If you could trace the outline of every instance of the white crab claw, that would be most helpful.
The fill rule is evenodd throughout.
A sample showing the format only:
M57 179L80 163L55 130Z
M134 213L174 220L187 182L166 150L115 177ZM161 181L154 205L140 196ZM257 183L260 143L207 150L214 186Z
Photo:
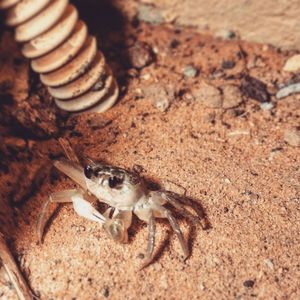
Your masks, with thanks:
M97 211L88 201L84 200L80 194L77 194L71 197L73 202L74 209L77 213L77 214L90 220L98 222L102 224L104 224L107 220L104 216Z

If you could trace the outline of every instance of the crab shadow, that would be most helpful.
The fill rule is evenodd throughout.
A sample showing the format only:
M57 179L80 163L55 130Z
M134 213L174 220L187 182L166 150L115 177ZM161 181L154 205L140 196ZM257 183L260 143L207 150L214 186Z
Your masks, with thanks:
M128 78L123 75L128 66L129 57L127 49L128 49L128 42L129 38L127 33L127 29L130 22L116 5L114 0L87 0L83 1L79 0L73 0L72 2L78 10L80 16L87 25L91 34L96 36L98 44L113 72L120 86L127 86ZM121 99L124 91L121 91Z

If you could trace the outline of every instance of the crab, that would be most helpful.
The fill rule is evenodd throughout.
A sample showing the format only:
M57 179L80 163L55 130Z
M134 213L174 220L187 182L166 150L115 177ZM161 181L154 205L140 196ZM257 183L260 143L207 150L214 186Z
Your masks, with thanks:
M148 224L148 244L144 262L141 268L143 268L152 262L155 243L156 223L156 218L166 218L177 236L179 240L183 253L184 260L190 255L189 248L177 221L172 212L165 207L167 203L175 208L179 214L188 219L194 224L199 222L200 216L196 216L183 206L180 195L164 190L159 190L153 191L148 189L145 181L137 172L125 170L125 169L101 163L97 163L90 159L84 167L80 165L78 159L69 160L67 159L61 159L54 162L55 167L74 181L80 187L51 194L48 200L44 202L37 224L37 232L40 243L42 242L45 226L47 222L47 216L48 208L51 203L60 203L69 202L73 204L74 209L77 214L87 219L100 223L106 232L114 241L124 243L128 242L128 229L131 224L133 215L135 215L141 220ZM101 202L105 203L110 207L102 215L87 199L90 194L94 196Z

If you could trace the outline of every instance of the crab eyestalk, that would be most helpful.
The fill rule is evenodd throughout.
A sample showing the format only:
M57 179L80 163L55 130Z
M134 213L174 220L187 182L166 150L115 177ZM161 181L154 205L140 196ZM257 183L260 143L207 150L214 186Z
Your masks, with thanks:
M116 101L118 97L118 86L106 61L101 51L97 50L97 43L95 37L89 36L86 24L79 18L77 9L66 0L0 0L0 9L6 10L5 24L15 28L15 38L17 42L22 43L21 51L25 57L31 59L31 66L34 71L40 74L40 80L47 87L57 106L63 110L70 112L102 112L110 108Z

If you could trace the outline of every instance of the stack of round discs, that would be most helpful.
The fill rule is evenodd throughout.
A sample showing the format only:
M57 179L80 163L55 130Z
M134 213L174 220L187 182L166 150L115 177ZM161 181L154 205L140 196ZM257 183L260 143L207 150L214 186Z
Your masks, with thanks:
M106 64L103 54L98 50L95 37L90 36L85 23L79 19L77 9L66 0L0 0L0 9L7 9L5 24L15 27L15 38L17 42L22 43L22 52L24 56L32 60L31 65L33 70L40 74L40 79L48 88L49 93L53 96L58 107L68 112L102 112L110 108L116 101L118 97L118 86L109 68Z

